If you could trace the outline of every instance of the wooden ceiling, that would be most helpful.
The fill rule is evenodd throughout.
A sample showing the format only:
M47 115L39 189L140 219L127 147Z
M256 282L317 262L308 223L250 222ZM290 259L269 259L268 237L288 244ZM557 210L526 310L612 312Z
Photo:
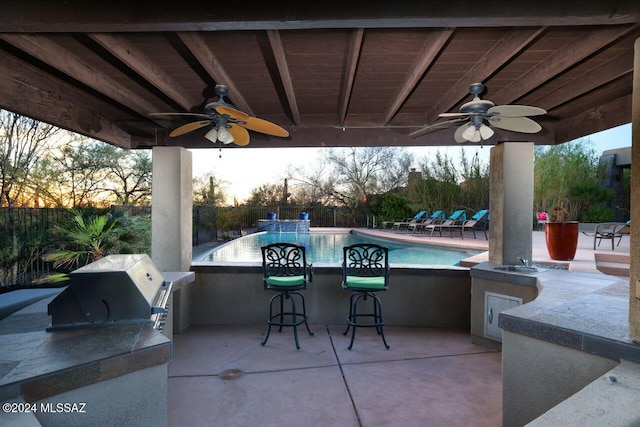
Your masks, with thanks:
M109 2L3 0L0 15L0 107L125 148L148 148L158 145L176 145L192 148L213 147L203 136L206 128L175 138L168 137L169 130L194 119L157 117L149 113L195 111L216 84L229 87L229 99L238 109L286 128L291 136L284 139L251 132L251 147L452 145L455 127L439 128L415 138L408 134L441 120L438 113L455 111L470 99L469 84L482 81L488 89L483 97L497 104L525 104L545 108L549 114L535 118L544 130L532 136L498 130L489 142L531 140L539 144L557 144L630 122L635 39L640 38L640 1L553 1L521 2L500 0L489 2L454 1L444 2L416 1L325 2L273 1L249 8L233 2L175 2L171 4L113 0Z

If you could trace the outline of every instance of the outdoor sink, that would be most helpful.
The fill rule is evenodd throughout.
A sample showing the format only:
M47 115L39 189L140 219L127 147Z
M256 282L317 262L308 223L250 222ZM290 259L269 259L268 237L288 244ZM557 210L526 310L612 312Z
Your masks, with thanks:
M504 265L495 267L493 268L497 270L516 272L521 273L535 273L539 272L538 268L529 266L519 265Z

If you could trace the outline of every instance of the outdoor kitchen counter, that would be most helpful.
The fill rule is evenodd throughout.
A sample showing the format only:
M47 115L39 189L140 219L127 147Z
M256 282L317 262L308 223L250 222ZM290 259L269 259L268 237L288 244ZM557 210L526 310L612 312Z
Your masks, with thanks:
M48 304L58 295L53 295L12 314L0 321L0 402L24 401L30 404L37 402L84 403L87 417L77 418L84 425L91 420L90 413L94 415L108 411L111 418L121 410L112 405L120 398L117 393L123 394L122 399L130 399L130 415L145 415L145 409L136 404L135 399L146 399L153 408L148 411L162 412L161 408L166 406L166 367L171 358L171 341L149 323L127 323L67 330L45 331L51 324L51 317L47 313ZM181 273L164 273L165 280L174 281L177 289L193 280L193 272ZM11 414L0 412L0 424ZM93 398L107 392L109 399ZM132 393L138 382L143 389ZM125 383L126 394L117 389ZM125 380L127 376L134 378L133 385ZM43 425L42 414L34 414ZM166 411L161 416L166 420ZM139 392L143 397L135 397ZM109 390L115 384L115 390Z
M633 343L629 337L628 308L629 302L629 279L596 273L539 268L540 272L533 274L523 274L496 270L496 265L487 262L479 264L471 269L472 277L489 279L511 284L515 286L535 286L538 290L538 296L532 302L506 310L499 315L499 325L506 331L526 336L597 355L618 361L624 359L640 363L640 345Z
M171 356L170 341L158 331L154 330L151 325L140 323L48 332L44 330L50 325L50 317L47 313L47 306L53 297L40 301L0 321L0 402L22 395L26 402L33 402L77 388L169 361Z
M511 287L533 287L538 290L536 298L528 303L502 311L499 315L499 324L502 330L503 425L572 426L630 425L640 419L637 392L640 387L640 346L629 338L629 279L590 272L543 269L533 275L497 270L496 265L486 262L471 268L471 278L504 283Z

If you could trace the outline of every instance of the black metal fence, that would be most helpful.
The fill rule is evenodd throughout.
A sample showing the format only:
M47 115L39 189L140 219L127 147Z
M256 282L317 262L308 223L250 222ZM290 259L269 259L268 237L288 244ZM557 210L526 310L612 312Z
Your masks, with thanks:
M43 255L59 247L55 226L66 222L72 217L70 211L60 208L1 208L0 213L0 240L3 244L0 250L0 290L31 285L38 279L50 274L52 265L43 259ZM259 219L266 219L269 213L275 213L278 219L299 219L302 212L307 212L311 227L354 227L367 226L367 211L363 208L354 210L346 208L330 207L299 207L291 206L219 208L204 206L193 206L193 246L256 231ZM151 215L151 207L121 206L112 206L109 210L113 213L132 215Z
M0 254L0 287L6 287L30 283L34 280L48 273L51 265L42 259L42 255L54 246L52 230L55 224L59 224L68 217L68 211L61 209L6 208L0 210L0 238L3 245Z
M259 219L267 219L269 213L275 213L277 218L285 220L299 219L302 212L307 213L311 227L358 227L367 226L367 208L352 209L341 207L329 207L319 206L315 207L283 206L261 207L244 206L228 208L220 208L204 206L193 206L193 245L196 246L229 236L233 237L244 232L250 233L257 230Z

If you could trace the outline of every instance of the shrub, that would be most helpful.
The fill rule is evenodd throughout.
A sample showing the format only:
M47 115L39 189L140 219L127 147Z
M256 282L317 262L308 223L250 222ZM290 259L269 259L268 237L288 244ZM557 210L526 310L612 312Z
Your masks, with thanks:
M377 207L376 212L380 217L381 221L388 221L397 220L413 216L414 214L409 205L409 200L404 196L393 193L385 193L382 198L379 207Z

